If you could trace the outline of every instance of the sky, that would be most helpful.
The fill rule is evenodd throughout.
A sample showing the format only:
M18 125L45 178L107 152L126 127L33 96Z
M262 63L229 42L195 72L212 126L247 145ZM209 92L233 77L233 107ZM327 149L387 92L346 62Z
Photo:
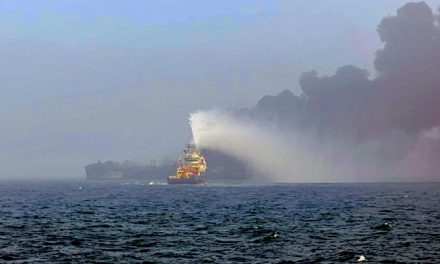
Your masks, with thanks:
M2 92L0 99L0 165L3 169L0 178L25 177L84 178L84 165L97 160L126 160L145 161L153 157L160 160L174 158L190 137L188 118L190 113L201 109L249 107L253 105L264 95L277 93L285 88L300 94L298 80L301 73L314 69L323 74L332 74L340 65L353 64L375 74L373 65L374 53L381 45L375 29L383 17L394 14L396 9L408 1L394 0L378 0L238 1L170 1L162 0L140 1L96 1L68 0L14 1L0 1L0 85ZM427 1L435 10L440 4L440 0Z

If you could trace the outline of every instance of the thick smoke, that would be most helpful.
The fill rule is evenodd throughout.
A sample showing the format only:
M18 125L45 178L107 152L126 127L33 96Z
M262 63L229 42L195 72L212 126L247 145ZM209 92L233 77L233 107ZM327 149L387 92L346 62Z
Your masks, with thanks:
M439 179L440 138L438 134L440 122L440 19L425 2L407 4L397 10L397 14L383 19L377 29L381 40L384 44L383 48L377 51L375 60L376 78L371 79L367 71L350 65L339 68L333 76L320 77L316 71L305 72L299 80L303 94L297 96L286 90L275 96L264 96L254 108L236 111L232 114L196 113L191 118L194 136L200 145L220 150L241 159L249 158L251 164L267 175L274 171L273 167L287 168L288 181L308 181L305 174L313 175L310 181L319 180L329 181L352 180L370 181L375 180L408 180ZM270 158L262 161L252 156L266 153ZM280 171L276 173L286 178Z

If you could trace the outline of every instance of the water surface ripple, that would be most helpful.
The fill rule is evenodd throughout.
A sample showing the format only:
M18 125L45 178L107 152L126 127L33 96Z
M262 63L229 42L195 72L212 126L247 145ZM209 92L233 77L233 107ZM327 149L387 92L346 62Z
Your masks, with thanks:
M179 186L151 185L117 182L72 182L68 183L36 183L30 184L0 183L0 262L17 263L246 263L356 263L359 256L363 254L369 263L438 263L440 254L440 183L332 184L312 184L249 186L240 185L232 186L213 185L199 186Z

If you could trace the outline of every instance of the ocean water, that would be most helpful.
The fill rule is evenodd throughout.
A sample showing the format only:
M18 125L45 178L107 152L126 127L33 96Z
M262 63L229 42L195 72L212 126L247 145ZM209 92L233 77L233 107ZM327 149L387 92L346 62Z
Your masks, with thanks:
M361 254L370 263L440 263L440 183L323 184L243 185L172 186L117 182L47 182L43 183L0 183L0 262L11 263L356 263Z

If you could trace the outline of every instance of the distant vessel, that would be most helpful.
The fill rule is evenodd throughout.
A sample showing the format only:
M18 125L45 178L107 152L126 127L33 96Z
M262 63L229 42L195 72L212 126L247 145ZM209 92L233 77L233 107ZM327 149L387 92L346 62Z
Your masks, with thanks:
M189 143L181 154L178 160L177 169L176 175L167 177L168 184L205 184L205 174L207 167L206 161L204 157L200 151L198 151L194 143Z
M162 180L169 175L175 172L176 167L175 163L157 165L154 159L148 164L139 164L131 163L127 161L123 162L109 161L103 162L99 161L95 163L89 164L85 166L86 176L87 180L137 180L158 181Z

